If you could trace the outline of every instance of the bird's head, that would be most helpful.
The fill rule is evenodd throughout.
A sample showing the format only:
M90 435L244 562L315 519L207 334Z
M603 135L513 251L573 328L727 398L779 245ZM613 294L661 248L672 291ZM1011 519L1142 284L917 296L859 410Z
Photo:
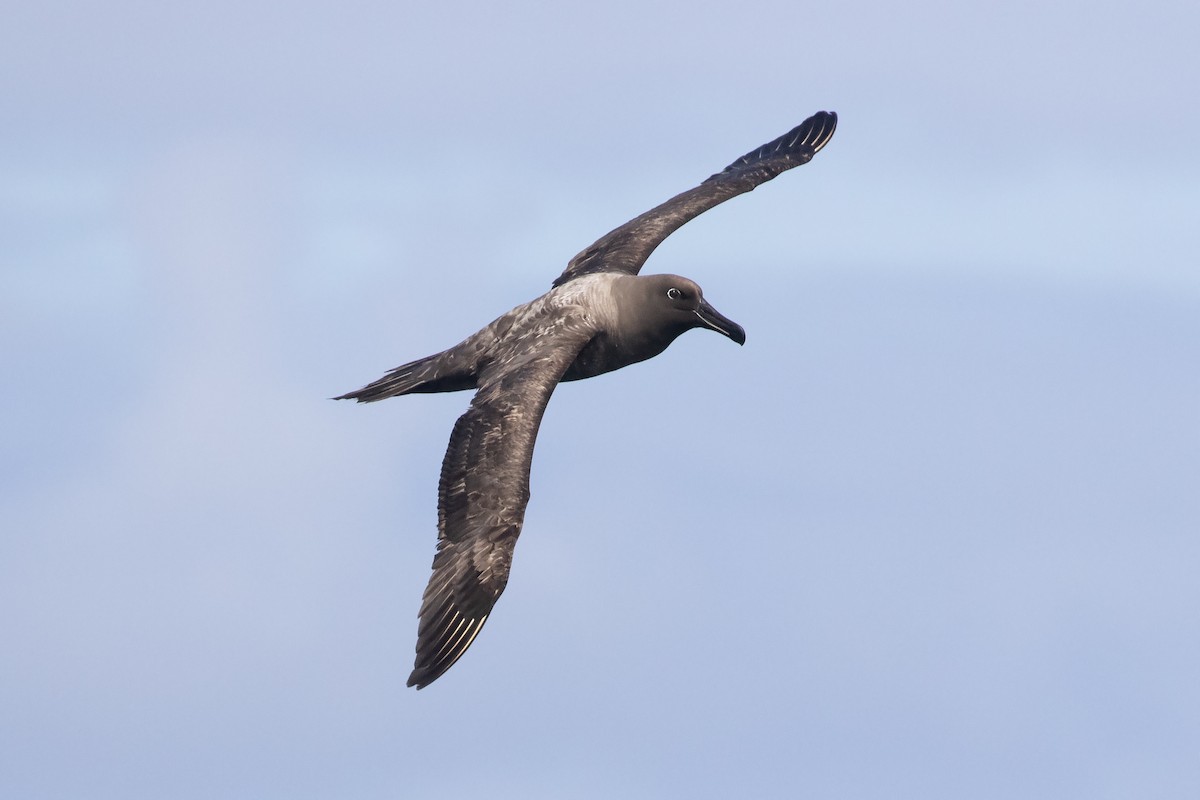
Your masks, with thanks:
M674 334L673 338L692 328L707 328L722 334L740 345L745 343L745 331L741 326L723 315L704 299L702 290L695 282L677 275L664 274L645 276L638 279L643 309L666 331Z

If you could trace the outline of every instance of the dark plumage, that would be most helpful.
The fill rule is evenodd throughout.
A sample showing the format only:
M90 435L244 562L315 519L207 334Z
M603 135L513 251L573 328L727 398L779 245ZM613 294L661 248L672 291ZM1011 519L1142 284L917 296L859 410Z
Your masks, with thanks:
M400 366L373 383L337 398L369 402L409 393L477 390L468 410L455 424L443 463L439 488L439 536L432 574L421 604L416 663L407 685L423 688L443 674L472 644L505 587L529 495L530 464L540 420L557 383L591 377L656 356L681 334L695 327L708 327L741 344L745 341L744 329L709 306L697 284L675 275L637 275L648 257L667 236L701 213L811 159L833 136L837 119L833 112L819 112L785 135L749 153L701 183L610 232L572 259L547 294L512 310L449 350Z

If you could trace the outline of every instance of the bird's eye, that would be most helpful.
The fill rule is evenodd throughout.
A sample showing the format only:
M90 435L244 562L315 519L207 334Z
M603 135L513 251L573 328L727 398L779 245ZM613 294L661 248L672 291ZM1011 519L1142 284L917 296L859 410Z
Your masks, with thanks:
M682 298L682 292L678 288L672 287L667 290L666 294L669 299L676 300Z

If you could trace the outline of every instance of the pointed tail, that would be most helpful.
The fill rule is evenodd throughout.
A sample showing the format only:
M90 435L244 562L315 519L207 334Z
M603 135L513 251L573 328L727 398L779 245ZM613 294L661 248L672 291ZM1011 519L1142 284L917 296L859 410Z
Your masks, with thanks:
M457 351L453 349L406 364L393 369L379 379L359 389L333 398L337 400L352 399L362 403L377 401L391 397L412 393L427 393L456 391L476 388L476 377L473 369L466 368Z

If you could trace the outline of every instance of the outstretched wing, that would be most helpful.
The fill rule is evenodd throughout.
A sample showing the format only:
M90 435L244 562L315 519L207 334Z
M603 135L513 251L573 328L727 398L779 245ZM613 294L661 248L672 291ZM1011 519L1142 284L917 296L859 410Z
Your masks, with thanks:
M421 605L415 666L407 685L422 688L438 678L460 658L478 635L507 582L516 540L520 532L529 495L530 466L539 424L554 387L592 335L587 331L571 327L565 317L539 327L514 342L508 358L499 358L480 376L479 389L467 412L456 421L444 459L439 486L439 540L431 577Z
M581 275L599 272L621 272L636 275L654 249L677 229L700 214L735 196L749 191L789 169L807 163L832 138L838 119L835 113L820 111L786 134L743 156L693 189L684 192L610 232L572 259L566 269L552 284L558 286Z

